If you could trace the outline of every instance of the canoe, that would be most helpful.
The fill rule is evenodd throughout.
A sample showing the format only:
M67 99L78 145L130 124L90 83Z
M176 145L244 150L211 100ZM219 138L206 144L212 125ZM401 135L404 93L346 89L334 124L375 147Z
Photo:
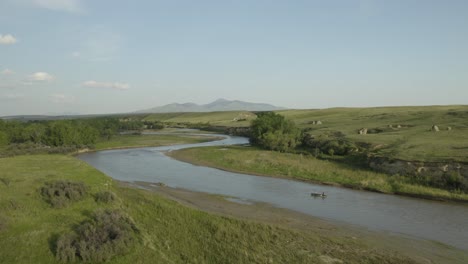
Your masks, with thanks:
M325 198L327 195L323 192L321 193L313 192L312 191L311 196L316 197L320 197Z

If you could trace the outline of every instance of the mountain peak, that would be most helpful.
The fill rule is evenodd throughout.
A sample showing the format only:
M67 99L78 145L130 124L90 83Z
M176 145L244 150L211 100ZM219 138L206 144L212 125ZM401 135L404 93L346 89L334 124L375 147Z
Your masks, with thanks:
M212 102L204 105L200 105L193 103L182 103L176 104L176 103L144 110L139 111L137 112L144 113L158 113L181 112L203 112L226 111L268 111L284 109L280 107L274 106L269 104L245 102L236 100L227 100L223 98L220 98Z

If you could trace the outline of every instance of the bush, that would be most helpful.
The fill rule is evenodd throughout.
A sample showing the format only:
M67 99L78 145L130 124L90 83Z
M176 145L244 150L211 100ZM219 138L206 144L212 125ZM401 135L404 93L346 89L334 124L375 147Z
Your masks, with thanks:
M138 230L132 220L127 216L116 210L99 210L94 213L90 219L81 223L72 234L65 234L59 237L57 241L56 253L56 257L59 261L66 262L73 262L77 259L88 262L101 262L109 260L116 255L123 254L136 242L137 238Z
M116 200L117 197L116 196L113 192L107 191L103 191L95 194L95 201L97 202L106 203L110 203Z
M330 155L337 155L341 156L349 154L355 152L359 151L359 147L351 141L345 138L345 136L340 132L334 132L330 133L326 133L319 136L315 137L305 132L302 141L303 146L310 149L313 154L317 157L320 153L324 153Z
M260 146L267 149L281 151L291 151L300 143L301 131L296 126L293 121L289 120L282 116L273 112L266 112L264 113L259 113L258 118L252 121L250 129L251 136L250 140L251 144Z
M50 204L55 208L61 208L67 206L69 203L83 199L87 193L87 186L83 183L79 182L61 181L56 181L47 183L41 189L41 194L46 202Z

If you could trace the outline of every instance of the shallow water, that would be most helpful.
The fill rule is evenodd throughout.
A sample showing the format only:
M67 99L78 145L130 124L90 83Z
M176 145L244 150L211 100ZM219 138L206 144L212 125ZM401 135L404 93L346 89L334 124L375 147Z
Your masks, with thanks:
M445 203L348 189L314 184L290 180L233 173L211 168L193 165L175 160L166 156L163 152L197 146L218 146L248 143L248 139L241 137L233 137L227 136L224 140L194 144L158 147L103 151L82 154L77 157L117 180L128 181L162 182L171 187L177 187L200 192L225 195L244 202L253 201L266 202L278 207L290 209L314 216L353 224L373 230L386 231L408 235L414 237L433 240L448 244L468 251L468 206L459 204ZM310 197L311 192L324 192L328 195L326 199Z

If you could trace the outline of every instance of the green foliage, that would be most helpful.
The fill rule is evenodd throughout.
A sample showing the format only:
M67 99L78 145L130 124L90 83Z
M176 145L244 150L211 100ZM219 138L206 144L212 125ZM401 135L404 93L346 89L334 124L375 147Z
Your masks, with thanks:
M143 122L139 120L127 119L121 119L120 123L119 124L119 129L124 131L133 130L139 131L143 130L145 125L144 124Z
M5 146L9 144L9 139L8 134L2 131L0 131L0 147Z
M455 191L468 193L468 180L462 176L457 172L452 172L450 173L446 172L439 175L433 175L429 176L424 174L420 175L416 175L410 178L413 183L439 188Z
M271 150L286 151L294 149L300 142L301 131L296 127L293 121L287 120L284 116L271 112L266 112L264 113L259 113L258 118L252 121L251 126L251 136L250 140L252 144L260 146Z
M47 182L41 189L41 194L44 200L50 204L55 208L61 208L66 206L70 203L83 199L87 193L87 187L84 183L80 182L61 181Z
M353 142L345 137L342 133L338 132L331 132L322 134L318 136L314 136L308 133L304 133L302 144L305 148L309 149L314 156L318 156L322 153L330 155L339 155L341 156L356 152L359 150L358 146Z
M143 121L144 126L148 129L161 129L165 128L165 126L162 122L158 121Z
M138 230L133 221L126 215L119 211L106 209L107 210L96 210L90 219L83 222L76 228L74 234L65 234L59 237L57 241L56 254L56 258L63 262L73 262L77 259L87 262L101 262L110 260L114 256L123 254L128 251L131 246L137 241Z
M105 203L111 203L117 199L116 195L113 192L109 191L102 191L95 194L95 200L96 202Z

